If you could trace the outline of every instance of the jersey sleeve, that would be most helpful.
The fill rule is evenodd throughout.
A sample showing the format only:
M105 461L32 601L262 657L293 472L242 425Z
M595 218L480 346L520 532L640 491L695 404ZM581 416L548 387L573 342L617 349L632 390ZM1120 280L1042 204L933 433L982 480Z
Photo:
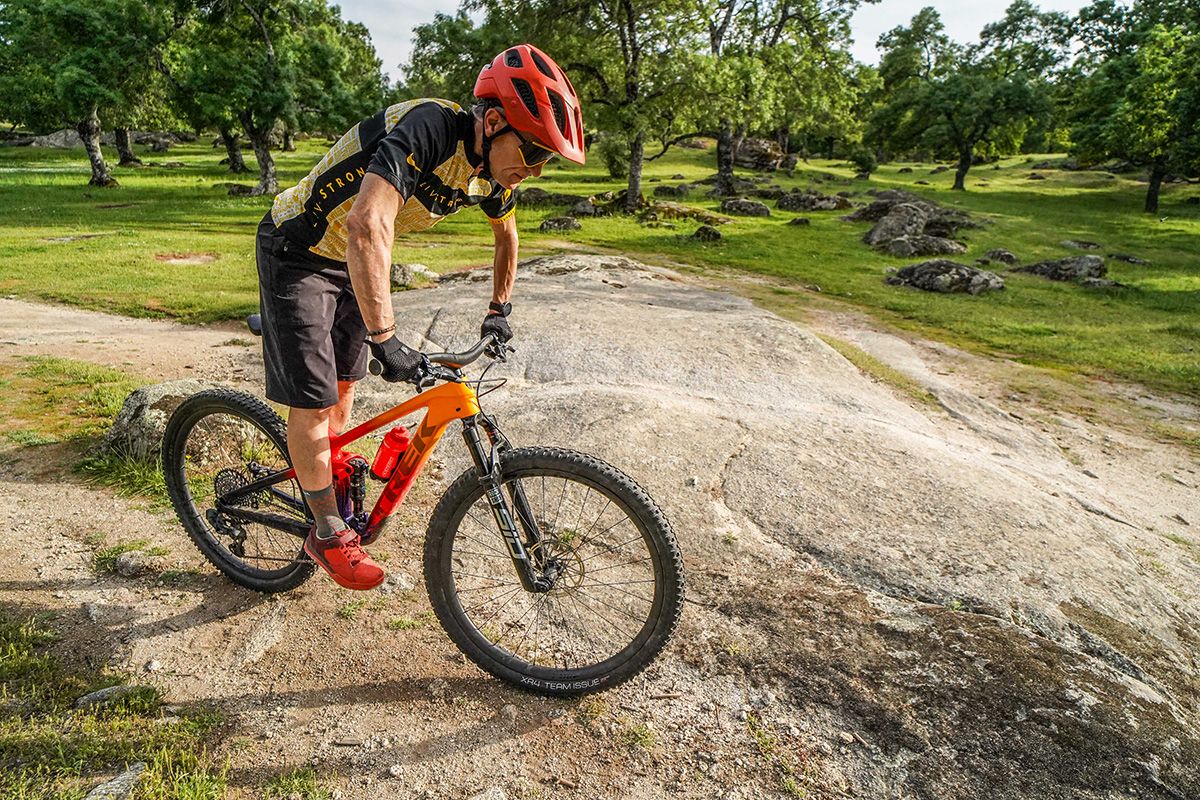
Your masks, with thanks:
M498 186L496 190L484 200L480 202L480 207L489 218L495 222L505 221L516 212L516 196L511 190Z
M432 170L444 160L447 146L456 140L452 117L438 103L425 103L414 108L402 117L381 140L367 167L367 172L377 174L389 181L406 201L411 196L423 170Z

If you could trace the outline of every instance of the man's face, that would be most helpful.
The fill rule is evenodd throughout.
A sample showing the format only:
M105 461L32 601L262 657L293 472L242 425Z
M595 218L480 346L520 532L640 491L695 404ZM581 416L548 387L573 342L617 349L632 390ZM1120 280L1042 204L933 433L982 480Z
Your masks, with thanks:
M537 177L541 175L543 164L527 166L521 152L522 136L511 130L491 140L490 149L490 171L493 178L502 186L508 189L514 189L526 178L530 176ZM490 136L508 124L502 114L496 109L489 109L484 120L485 129Z

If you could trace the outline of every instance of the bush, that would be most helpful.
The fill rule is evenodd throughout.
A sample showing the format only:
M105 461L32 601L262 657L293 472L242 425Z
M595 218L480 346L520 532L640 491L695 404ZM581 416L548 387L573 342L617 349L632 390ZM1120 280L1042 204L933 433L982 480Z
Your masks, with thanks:
M878 163L875 154L869 149L863 148L855 151L851 154L849 160L860 172L870 174L876 170Z
M609 134L598 139L593 148L597 151L611 178L618 180L623 180L627 178L629 173L629 143L622 137Z

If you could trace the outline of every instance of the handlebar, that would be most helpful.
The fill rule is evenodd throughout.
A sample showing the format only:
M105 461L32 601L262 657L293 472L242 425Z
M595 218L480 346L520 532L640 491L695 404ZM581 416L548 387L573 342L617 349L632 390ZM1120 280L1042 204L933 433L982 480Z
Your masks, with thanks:
M484 354L498 360L505 361L505 353L514 349L499 341L493 334L488 334L469 350L458 353L429 353L423 354L428 363L428 369L413 381L419 388L423 388L431 378L436 380L457 381L462 377L457 371L477 360ZM378 376L383 372L383 364L371 357L368 367L371 374Z
M494 345L501 345L492 333L484 337L472 348L461 353L431 353L425 354L430 362L447 366L455 370L474 362ZM494 357L502 357L504 351L500 349Z

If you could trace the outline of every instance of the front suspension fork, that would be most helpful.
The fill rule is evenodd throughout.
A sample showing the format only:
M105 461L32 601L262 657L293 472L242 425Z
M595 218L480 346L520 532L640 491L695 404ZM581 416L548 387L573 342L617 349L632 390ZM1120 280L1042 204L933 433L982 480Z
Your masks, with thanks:
M546 592L552 584L542 573L545 560L544 549L540 547L541 535L521 483L514 480L508 484L512 510L502 490L501 457L511 446L492 419L481 413L475 417L463 420L463 435L476 467L479 482L485 487L486 497L523 587L527 592ZM484 430L491 446L485 446L479 432L480 427ZM518 521L524 534L524 540L516 527Z

